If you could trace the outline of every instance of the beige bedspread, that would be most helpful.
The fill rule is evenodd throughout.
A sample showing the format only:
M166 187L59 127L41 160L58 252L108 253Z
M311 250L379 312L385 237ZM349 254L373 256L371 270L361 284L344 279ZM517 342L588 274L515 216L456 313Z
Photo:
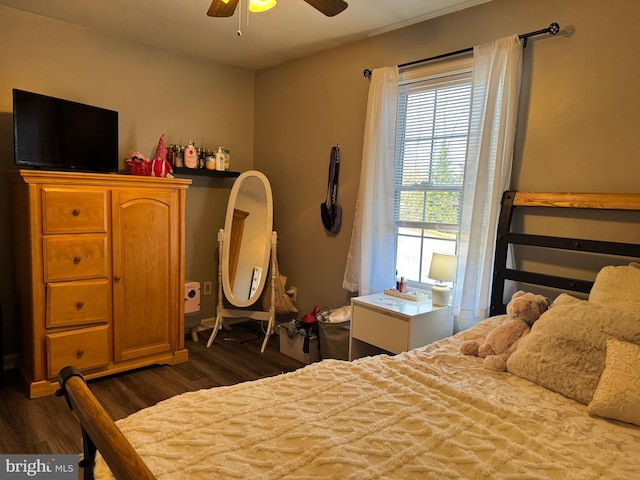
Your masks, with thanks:
M117 422L154 473L163 479L281 479L365 479L428 478L521 479L555 478L560 479L640 478L640 428L589 416L584 406L512 375L485 371L477 358L460 355L457 348L463 339L483 336L498 318L480 323L474 330L398 356L377 356L350 362L326 360L291 373L243 384L188 393L172 398ZM112 478L101 459L96 468L96 479Z

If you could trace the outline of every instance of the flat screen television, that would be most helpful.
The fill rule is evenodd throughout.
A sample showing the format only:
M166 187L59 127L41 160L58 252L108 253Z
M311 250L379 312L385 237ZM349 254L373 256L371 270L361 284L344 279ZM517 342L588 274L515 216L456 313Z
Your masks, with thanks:
M119 163L118 140L118 112L98 107L17 89L13 90L14 162L20 167L87 172L117 172Z

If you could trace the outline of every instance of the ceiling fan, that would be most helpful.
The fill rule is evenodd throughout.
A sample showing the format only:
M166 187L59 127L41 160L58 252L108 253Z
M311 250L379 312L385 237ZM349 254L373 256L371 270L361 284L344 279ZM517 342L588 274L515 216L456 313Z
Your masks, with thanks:
M342 12L348 7L348 3L343 0L303 0L308 4L325 15L325 16L332 17ZM233 15L239 0L213 0L208 10L207 15L211 17L229 17ZM268 3L270 4L269 8L275 5L275 1L268 2L262 1L256 3Z

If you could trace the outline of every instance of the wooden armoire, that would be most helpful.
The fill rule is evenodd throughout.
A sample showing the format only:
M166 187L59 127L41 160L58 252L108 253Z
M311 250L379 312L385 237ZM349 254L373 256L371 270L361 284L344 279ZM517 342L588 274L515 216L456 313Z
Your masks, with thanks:
M76 365L90 379L154 364L173 364L187 361L188 353L184 346L185 208L186 191L192 180L107 174L21 170L11 173L15 270L22 341L19 368L27 383L31 399L56 392L58 371L68 365Z

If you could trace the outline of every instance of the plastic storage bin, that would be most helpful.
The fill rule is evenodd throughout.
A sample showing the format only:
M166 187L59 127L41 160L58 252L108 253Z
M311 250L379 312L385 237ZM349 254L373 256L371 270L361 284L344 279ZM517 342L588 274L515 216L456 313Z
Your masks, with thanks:
M331 309L322 311L316 316L318 324L318 333L320 345L320 355L322 359L330 359L349 360L350 315L351 307L347 306L339 309ZM343 321L326 321L331 317L333 313L342 313L341 318L348 318Z
M320 359L320 354L318 346L318 337L314 335L309 337L309 353L304 353L304 345L305 335L297 333L290 339L284 326L280 325L278 328L278 332L280 339L280 352L301 362L308 364L319 361Z

